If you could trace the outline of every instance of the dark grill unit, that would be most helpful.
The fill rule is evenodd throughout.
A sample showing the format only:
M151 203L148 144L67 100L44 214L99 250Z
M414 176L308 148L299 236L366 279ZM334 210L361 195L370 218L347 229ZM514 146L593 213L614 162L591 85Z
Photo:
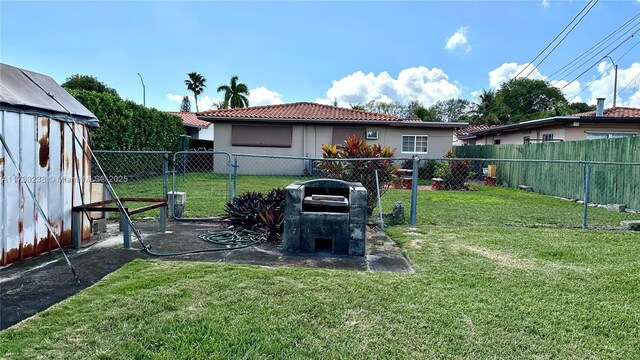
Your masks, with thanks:
M365 230L367 215L367 190L359 183L349 183L344 181L331 179L321 179L294 183L286 187L284 235L283 242L285 252L290 254L305 253L331 253L337 255L365 256Z

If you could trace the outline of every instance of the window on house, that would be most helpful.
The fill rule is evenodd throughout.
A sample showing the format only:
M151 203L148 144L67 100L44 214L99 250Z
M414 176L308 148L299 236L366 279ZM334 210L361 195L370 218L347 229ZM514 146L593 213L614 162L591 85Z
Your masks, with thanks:
M501 144L501 140L499 139L495 139L494 141L494 145L499 145Z
M344 144L347 136L356 136L360 139L365 139L366 135L366 128L345 128L337 126L333 128L333 133L332 144Z
M267 147L279 147L290 148L292 145L292 126L265 126L243 125L232 125L231 144L234 146L244 146Z
M402 153L428 153L428 135L402 135Z
M552 134L543 134L543 139L542 137L543 142L552 142L554 139L554 135Z
M623 137L632 137L637 136L639 135L635 133L623 132L587 132L587 140L598 139L620 138Z
M530 136L524 136L523 140L523 144L528 145L532 142L531 141Z

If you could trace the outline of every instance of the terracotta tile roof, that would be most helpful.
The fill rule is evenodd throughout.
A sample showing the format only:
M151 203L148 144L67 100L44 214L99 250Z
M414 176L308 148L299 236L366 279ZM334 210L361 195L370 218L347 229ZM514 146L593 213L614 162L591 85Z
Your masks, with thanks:
M368 121L374 120L389 121L422 121L418 118L402 118L395 116L385 114L319 104L308 102L298 102L295 103L249 107L245 108L226 109L210 110L197 113L198 116L230 118L278 119L315 120L344 120L355 121L359 120Z
M204 128L210 127L211 123L206 121L200 120L197 117L195 112L168 112L171 114L176 115L182 118L183 124L189 126L194 126Z
M640 108L624 107L611 107L613 108L604 109L604 116L607 117L632 118L636 117L640 117ZM595 117L595 111L588 112L575 114L569 116L588 117Z
M458 138L464 137L468 136L477 131L480 131L494 128L500 126L498 125L469 125L468 127L464 128L454 131L454 135Z

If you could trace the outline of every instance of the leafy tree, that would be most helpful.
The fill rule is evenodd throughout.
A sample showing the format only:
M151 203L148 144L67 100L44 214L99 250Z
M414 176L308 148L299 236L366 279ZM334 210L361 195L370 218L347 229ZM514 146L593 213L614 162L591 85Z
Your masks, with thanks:
M497 101L504 105L508 111L498 115L502 123L516 123L528 120L540 118L547 116L556 112L556 109L565 105L567 101L561 91L544 80L537 80L525 78L516 78L504 83L496 93Z
M327 178L339 179L350 182L359 182L366 188L368 193L367 200L367 209L368 215L371 215L375 207L377 198L375 170L378 170L378 178L382 194L397 178L398 167L389 158L393 157L396 151L387 146L383 147L378 144L367 145L365 140L360 139L356 136L351 137L347 136L344 144L323 144L322 147L323 152L322 157L330 160L324 161L318 166ZM338 159L354 159L356 158L377 158L378 160L341 161Z
M195 72L188 73L189 79L185 80L185 84L188 90L193 92L196 105L196 112L199 112L198 105L197 96L203 92L206 85L205 86L206 79L202 75Z
M568 104L566 107L566 111L563 115L568 115L587 112L593 111L597 110L595 105L588 105L587 103L581 102L576 102L574 103Z
M128 100L124 100L117 96L108 92L99 93L94 91L80 90L69 90L69 93L73 96L95 115L100 121L100 127L92 131L92 148L100 150L174 150L178 139L184 132L181 118L153 108L148 108Z
M84 75L76 74L66 79L66 81L61 85L67 90L81 90L92 91L100 93L108 93L117 97L119 96L116 90L107 86L105 83L99 81L96 77L89 75Z
M247 97L249 95L249 91L247 85L243 83L238 83L238 75L233 75L230 80L230 85L225 85L223 84L218 87L217 92L224 92L223 108L243 108L249 106L249 101Z
M470 120L468 115L472 108L472 103L465 99L455 98L437 102L429 108L436 116L440 121L449 122L466 121Z
M188 97L189 96L184 96L182 102L180 109L180 112L191 112L191 108L190 101Z
M482 90L481 94L479 95L480 103L475 105L469 114L472 123L476 125L493 125L500 124L499 116L504 112L504 106L497 100L495 91L491 90Z
M412 100L408 105L408 109L411 116L419 118L423 121L439 121L435 113L430 109L425 108L421 103L416 100Z
M361 104L351 105L352 109L362 110L379 113L400 117L405 118L413 116L410 111L408 106L395 101L393 102L381 102L372 100L365 104Z

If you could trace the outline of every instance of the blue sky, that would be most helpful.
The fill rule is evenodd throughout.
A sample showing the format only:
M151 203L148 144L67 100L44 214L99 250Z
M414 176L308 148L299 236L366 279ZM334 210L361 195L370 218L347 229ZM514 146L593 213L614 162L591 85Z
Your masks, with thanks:
M214 89L235 74L252 89L251 105L301 101L328 102L336 98L343 105L371 100L421 101L426 105L451 97L474 98L475 91L497 86L514 75L541 50L585 5L587 1L411 2L14 2L1 1L0 57L2 62L50 75L59 82L76 73L93 75L117 90L123 97L142 103L142 91L137 72L144 76L147 105L164 110L178 110L181 96L188 93L184 85L187 72L196 71L207 77L208 88L202 95L201 110L220 98ZM582 71L558 79L547 77L640 12L640 1L608 1L600 0L579 25L531 76L556 81L563 86ZM618 105L640 106L640 46L632 47L640 41L639 33L610 55L619 62L618 87L628 86L619 96ZM604 61L564 89L569 99L591 102L598 96L612 97L613 77L610 62ZM640 19L629 28L640 28Z

